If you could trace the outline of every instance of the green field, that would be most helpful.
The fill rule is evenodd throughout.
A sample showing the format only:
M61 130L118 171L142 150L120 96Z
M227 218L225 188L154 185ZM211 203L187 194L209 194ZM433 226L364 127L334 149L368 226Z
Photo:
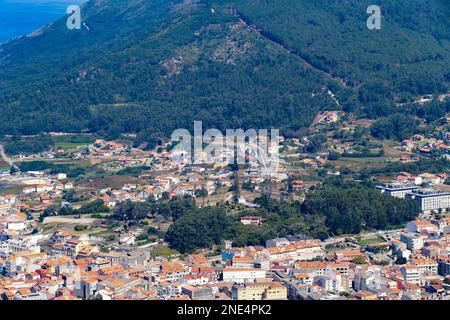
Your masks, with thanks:
M76 148L80 146L91 144L91 143L95 142L95 137L90 135L66 135L62 136L59 136L53 137L53 139L55 147L65 149L72 149Z
M376 238L362 239L357 242L358 244L362 246L366 246L371 244L375 244L384 243L386 242L383 238L379 237Z
M179 255L179 253L175 250L171 249L167 246L165 245L161 245L163 246L158 246L154 247L153 252L155 256L160 256L169 257Z

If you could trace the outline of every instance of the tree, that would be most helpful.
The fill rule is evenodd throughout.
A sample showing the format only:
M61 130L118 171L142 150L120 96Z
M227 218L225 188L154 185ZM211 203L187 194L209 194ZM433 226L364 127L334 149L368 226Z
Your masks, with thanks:
M327 159L333 161L338 160L340 158L340 154L336 152L330 152L328 155Z
M182 216L171 225L166 233L165 240L169 243L170 247L182 253L189 253L201 248L208 248L214 244L219 245L223 239L229 235L230 222L228 217L226 216L224 208L220 207L213 208L209 207L205 207Z
M395 259L395 264L399 265L403 265L407 263L407 259L403 257L397 257L396 261Z
M367 264L366 258L362 256L357 256L353 258L352 263L361 265L362 264Z
M202 199L203 204L204 206L205 199L208 195L208 191L203 187L204 188L198 189L195 191L195 196L197 197L201 197Z

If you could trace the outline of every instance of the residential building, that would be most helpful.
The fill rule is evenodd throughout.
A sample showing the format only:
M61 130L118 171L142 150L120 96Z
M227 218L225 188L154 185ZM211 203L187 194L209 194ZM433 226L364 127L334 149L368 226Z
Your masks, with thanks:
M226 267L223 271L223 282L232 282L241 283L250 282L254 282L260 279L266 279L266 271L261 269L251 268L240 268Z
M249 283L235 284L232 289L232 299L235 300L286 300L288 295L287 288L278 282L272 281L259 281L254 283Z

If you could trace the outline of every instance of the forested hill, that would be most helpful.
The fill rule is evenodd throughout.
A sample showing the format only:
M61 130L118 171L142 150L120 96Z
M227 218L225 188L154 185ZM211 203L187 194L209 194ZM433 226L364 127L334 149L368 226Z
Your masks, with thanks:
M191 128L193 120L204 120L204 127L231 128L264 128L275 126L291 133L308 126L317 110L342 108L372 117L390 114L396 101L405 101L422 94L449 92L450 77L450 3L446 0L379 1L383 11L382 30L368 30L366 26L368 0L208 0L189 1L171 0L91 0L82 7L82 20L85 25L79 30L67 30L65 17L29 35L0 46L0 134L16 133L30 134L45 131L71 131L90 130L114 137L123 132L138 132L138 142L153 142L162 135L168 136L175 128ZM328 90L334 93L340 104L331 99Z

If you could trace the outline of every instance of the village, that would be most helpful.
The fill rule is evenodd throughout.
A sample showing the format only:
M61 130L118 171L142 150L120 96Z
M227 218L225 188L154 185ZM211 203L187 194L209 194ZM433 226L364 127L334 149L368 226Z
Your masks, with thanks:
M280 158L275 175L262 177L257 166L241 166L235 170L221 160L212 164L198 163L191 164L175 161L168 141L150 150L133 146L124 139L112 141L96 138L79 145L65 143L39 154L17 155L11 159L21 165L10 167L5 164L0 179L0 300L72 300L76 299L193 300L416 300L450 299L450 289L450 195L448 169L437 166L424 166L416 170L409 170L408 164L423 161L446 161L450 150L450 133L417 134L397 142L369 141L364 130L370 123L354 119L340 111L326 111L318 114L310 129L314 133L301 138L278 137ZM192 199L198 208L225 206L241 225L247 227L261 227L271 223L258 213L260 204L255 200L264 195L282 201L304 201L309 192L319 187L324 179L341 178L360 180L363 169L376 178L371 188L386 196L412 200L421 211L416 218L389 230L371 230L319 239L302 234L290 234L270 239L257 245L239 246L231 238L194 252L176 252L163 238L173 220L161 213L137 212L136 223L130 223L128 215L118 217L127 205L151 204L172 199ZM401 165L404 170L382 170L392 164ZM229 150L224 150L216 159L229 158ZM61 140L61 134L54 133L53 138Z

